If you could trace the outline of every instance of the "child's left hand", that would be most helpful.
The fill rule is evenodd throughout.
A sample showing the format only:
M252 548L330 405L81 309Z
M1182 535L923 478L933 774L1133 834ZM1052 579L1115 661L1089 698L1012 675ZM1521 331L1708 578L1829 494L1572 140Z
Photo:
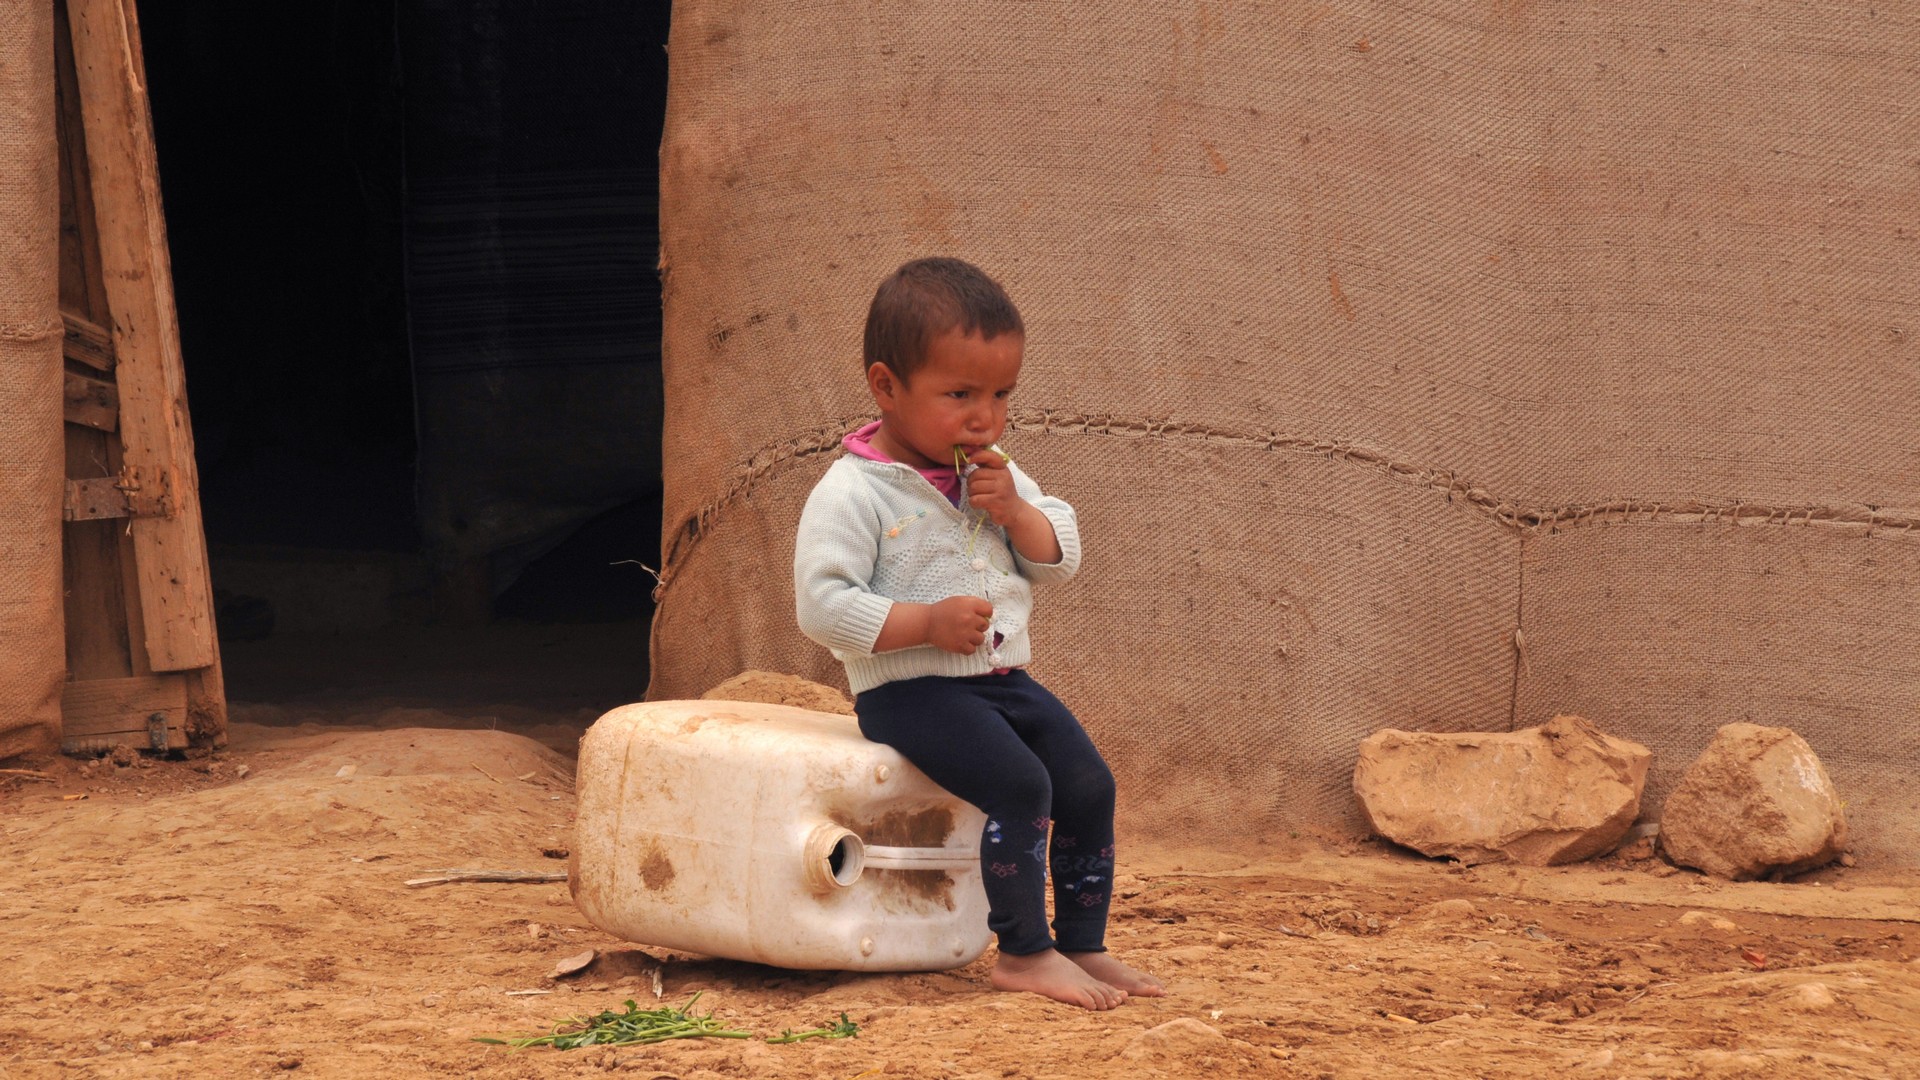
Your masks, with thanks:
M995 524L1004 528L1013 525L1016 520L1034 508L1016 493L1012 472L1008 469L1009 457L989 446L975 451L967 459L968 463L979 467L968 475L968 499L972 506L987 513Z
M1052 522L1040 509L1017 494L1009 456L991 447L976 450L966 460L976 467L967 478L968 498L971 506L987 513L995 524L1004 529L1014 550L1032 562L1040 564L1055 564L1061 559L1062 553Z

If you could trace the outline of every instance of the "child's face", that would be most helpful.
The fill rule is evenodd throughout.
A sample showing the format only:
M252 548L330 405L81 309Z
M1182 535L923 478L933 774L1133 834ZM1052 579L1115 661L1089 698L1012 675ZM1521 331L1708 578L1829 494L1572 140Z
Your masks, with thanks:
M963 334L957 326L930 341L926 361L905 383L883 364L874 364L868 370L869 386L883 415L881 427L873 439L891 458L919 468L954 464L956 445L965 455L998 442L1005 427L1009 397L1019 376L1024 350L1024 335L1005 332L988 341L977 334Z

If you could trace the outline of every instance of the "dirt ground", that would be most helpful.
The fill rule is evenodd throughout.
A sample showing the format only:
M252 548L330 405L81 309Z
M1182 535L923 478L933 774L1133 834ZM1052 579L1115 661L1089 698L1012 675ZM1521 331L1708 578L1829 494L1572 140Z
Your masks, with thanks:
M1171 994L1099 1015L988 988L986 960L946 974L800 973L665 952L615 940L584 923L562 883L407 886L405 880L442 867L561 871L571 825L570 745L597 705L558 711L309 700L304 705L236 703L230 747L207 758L124 764L57 759L42 766L53 778L0 781L0 861L9 869L0 918L0 1078L296 1075L549 1077L608 1070L644 1078L1074 1077L1495 1078L1920 1077L1920 872L1837 866L1788 883L1722 884L1644 857L1552 869L1449 866L1379 845L1291 839L1255 852L1123 846L1111 945L1170 982ZM510 1051L472 1037L541 1032L568 1016L657 1000L696 1005L732 1026L768 1036L846 1015L859 1024L858 1038L777 1045L741 1040L693 1040L624 1049ZM592 948L601 958L579 977L550 980L557 959Z

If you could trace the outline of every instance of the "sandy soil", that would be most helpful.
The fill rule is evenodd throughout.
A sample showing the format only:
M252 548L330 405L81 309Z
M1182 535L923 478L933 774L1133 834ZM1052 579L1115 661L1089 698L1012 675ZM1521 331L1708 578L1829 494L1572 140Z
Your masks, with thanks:
M361 706L326 714L239 704L230 747L209 758L123 765L54 760L50 780L0 781L0 857L8 877L0 918L0 1078L265 1075L557 1077L607 1069L646 1078L1271 1076L1308 1078L1703 1077L1912 1077L1920 1074L1920 874L1858 866L1782 883L1720 884L1649 859L1614 859L1566 869L1456 868L1379 846L1291 841L1293 851L1124 849L1112 943L1127 958L1168 978L1172 994L1099 1015L988 988L985 960L954 972L898 976L802 973L666 953L614 940L585 924L561 884L404 885L423 871L457 866L560 871L571 824L569 745L583 714ZM698 1002L732 1026L770 1035L848 1015L861 1026L858 1039L790 1044L708 1039L629 1049L507 1051L472 1036L531 1032L635 998L653 1008L655 974L665 1003ZM579 977L549 980L556 960L592 947L601 958Z

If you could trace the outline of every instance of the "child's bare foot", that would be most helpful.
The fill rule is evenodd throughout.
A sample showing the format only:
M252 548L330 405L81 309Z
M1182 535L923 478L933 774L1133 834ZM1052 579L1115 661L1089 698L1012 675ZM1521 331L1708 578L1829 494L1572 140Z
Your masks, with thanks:
M1050 949L1040 953L1020 956L1001 953L990 975L991 985L1002 990L1033 992L1070 1004L1097 1011L1112 1009L1127 1000L1127 992L1098 979L1057 951Z
M1078 952L1061 954L1092 977L1133 996L1152 997L1164 996L1166 991L1161 979L1132 968L1106 952Z

